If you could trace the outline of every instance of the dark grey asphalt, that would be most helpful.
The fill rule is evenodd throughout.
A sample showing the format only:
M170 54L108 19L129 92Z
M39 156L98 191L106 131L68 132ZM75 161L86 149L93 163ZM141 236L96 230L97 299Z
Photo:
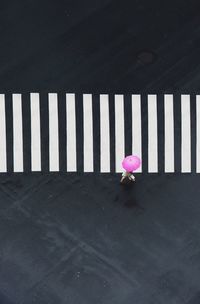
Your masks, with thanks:
M199 176L194 174L140 174L134 187L128 188L119 185L120 176L116 174L10 174L0 175L0 304L140 304L200 304L200 231ZM159 93L200 93L200 17L198 1L183 2L178 0L164 2L152 0L128 1L89 0L81 1L22 0L20 1L1 1L0 6L0 35L1 39L0 56L0 92L5 93L53 92L106 93L150 92ZM175 132L181 133L178 126Z
M138 177L136 185L130 188L124 188L119 185L119 176L75 175L67 176L63 174L44 175L40 176L31 174L8 177L1 177L1 188L0 197L1 201L0 226L1 235L0 240L1 247L0 254L1 263L0 268L0 286L3 299L0 303L106 303L140 303L182 303L199 304L199 278L200 272L199 249L200 229L199 180L188 175L147 175Z

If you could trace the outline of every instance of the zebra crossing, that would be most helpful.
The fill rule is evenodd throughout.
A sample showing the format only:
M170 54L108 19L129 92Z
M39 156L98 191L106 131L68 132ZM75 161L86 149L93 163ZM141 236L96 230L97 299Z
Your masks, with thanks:
M166 94L161 95L153 94L106 94L42 93L22 94L15 93L11 94L0 94L0 173L13 172L92 172L107 173L114 172L119 173L123 171L121 162L127 154L137 154L142 160L142 167L138 169L137 173L200 173L200 95L178 94L180 95Z

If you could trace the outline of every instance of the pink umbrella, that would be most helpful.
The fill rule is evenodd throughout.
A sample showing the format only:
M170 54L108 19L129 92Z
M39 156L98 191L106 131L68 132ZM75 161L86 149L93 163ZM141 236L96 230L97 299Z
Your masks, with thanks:
M125 157L122 163L123 168L127 171L125 172L132 172L138 169L139 168L141 164L141 160L138 156L134 155L130 155L130 156Z

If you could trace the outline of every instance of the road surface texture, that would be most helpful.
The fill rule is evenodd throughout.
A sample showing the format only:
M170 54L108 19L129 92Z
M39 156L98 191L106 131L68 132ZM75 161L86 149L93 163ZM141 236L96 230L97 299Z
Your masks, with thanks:
M1 137L0 164L0 304L200 304L200 189L199 184L200 158L200 97L200 5L198 0L185 1L177 0L164 2L153 0L128 1L94 0L76 1L23 0L19 1L2 1L0 5L0 35L1 39L0 58L0 133ZM143 159L142 171L136 174L136 183L130 186L122 186L119 182L121 176L119 165L120 156L133 153L132 139ZM140 107L131 107L132 94ZM100 104L100 93L107 102ZM72 102L66 103L66 92L69 98ZM170 98L169 104L164 98Z

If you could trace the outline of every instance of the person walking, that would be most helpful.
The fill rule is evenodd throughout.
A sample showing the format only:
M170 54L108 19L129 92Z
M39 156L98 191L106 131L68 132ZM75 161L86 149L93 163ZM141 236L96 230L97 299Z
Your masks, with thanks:
M123 183L127 183L127 181L135 182L135 177L132 173L137 170L140 166L141 164L141 160L138 156L134 155L130 155L126 157L125 157L123 161L122 162L122 166L125 170L126 171L122 173L122 176L120 181L123 185Z

